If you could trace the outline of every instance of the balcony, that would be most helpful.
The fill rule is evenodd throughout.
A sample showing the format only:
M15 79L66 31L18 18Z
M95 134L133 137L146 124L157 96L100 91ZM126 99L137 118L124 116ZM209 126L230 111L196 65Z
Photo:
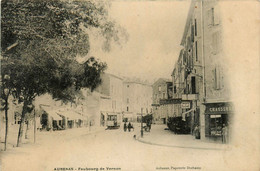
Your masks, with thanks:
M198 100L198 94L182 94L182 100Z

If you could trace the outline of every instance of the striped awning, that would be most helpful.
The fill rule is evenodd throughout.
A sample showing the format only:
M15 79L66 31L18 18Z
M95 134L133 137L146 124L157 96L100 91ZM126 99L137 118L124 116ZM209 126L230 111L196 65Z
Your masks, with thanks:
M40 107L49 115L49 116L53 118L53 120L62 120L62 116L61 118L57 113L57 110L54 110L49 107L43 106Z
M75 110L64 109L63 110L59 110L57 113L60 115L64 116L65 117L69 120L79 120L77 119L83 120L87 120L87 117L86 117L79 113L74 111Z

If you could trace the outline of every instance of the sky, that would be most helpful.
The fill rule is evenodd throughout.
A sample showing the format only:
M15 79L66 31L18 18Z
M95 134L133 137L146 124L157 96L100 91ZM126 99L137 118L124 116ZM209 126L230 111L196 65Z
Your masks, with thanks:
M109 53L101 50L100 42L93 38L91 39L91 50L89 55L98 57L101 61L105 61L108 65L107 72L120 76L131 77L135 77L152 82L159 78L171 78L171 73L178 56L181 47L180 45L190 4L190 1L111 1L110 16L119 24L126 29L129 36L128 41L120 46L114 45Z

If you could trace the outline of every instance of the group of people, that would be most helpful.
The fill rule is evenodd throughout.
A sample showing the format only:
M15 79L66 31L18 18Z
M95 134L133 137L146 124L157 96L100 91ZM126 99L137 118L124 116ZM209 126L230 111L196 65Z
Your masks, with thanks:
M146 124L145 131L150 132L151 128L152 121L151 123L151 121L147 121Z
M126 132L128 128L129 133L131 130L132 129L134 129L133 125L132 125L130 121L127 125L127 122L125 122L124 125L124 131Z

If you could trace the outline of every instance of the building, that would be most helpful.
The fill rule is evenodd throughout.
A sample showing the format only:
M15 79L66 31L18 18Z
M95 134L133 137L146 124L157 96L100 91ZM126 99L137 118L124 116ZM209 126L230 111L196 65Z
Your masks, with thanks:
M99 112L101 123L103 122L103 126L104 124L108 114L119 114L121 118L122 117L123 107L123 78L117 76L112 74L106 73L105 73L101 75L102 82L100 86L98 87L96 91L99 93Z
M152 86L146 83L136 80L128 80L126 79L123 83L123 108L124 116L123 116L125 121L131 121L135 122L136 121L140 121L142 113L144 115L150 114L152 109L151 107L152 101Z
M166 124L167 120L168 117L173 116L173 104L169 103L169 99L172 99L172 83L170 80L162 78L160 78L152 85L153 91L153 105L152 103L153 109L153 116L154 122L158 123L162 123Z
M220 140L223 124L231 126L230 120L232 113L232 104L230 98L230 90L226 80L225 71L223 64L225 60L225 56L222 52L221 36L222 26L220 18L219 7L217 1L213 0L214 1L192 1L186 23L181 43L183 49L180 51L178 60L172 73L173 89L173 99L181 99L181 103L174 105L174 117L182 117L182 119L191 133L194 129L195 125L199 125L201 135L201 139L209 139Z

